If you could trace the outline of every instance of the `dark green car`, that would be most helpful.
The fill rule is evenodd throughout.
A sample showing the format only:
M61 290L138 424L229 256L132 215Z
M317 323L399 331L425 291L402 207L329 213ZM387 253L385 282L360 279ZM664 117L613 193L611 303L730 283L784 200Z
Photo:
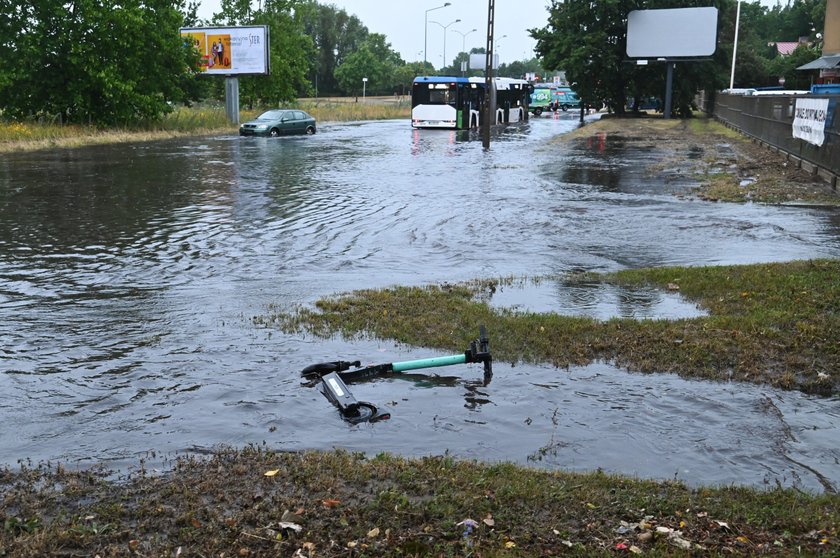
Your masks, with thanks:
M282 135L304 134L311 135L316 133L316 119L304 111L295 109L273 109L265 112L258 116L256 120L250 121L241 125L239 131L240 136L265 136L276 137Z

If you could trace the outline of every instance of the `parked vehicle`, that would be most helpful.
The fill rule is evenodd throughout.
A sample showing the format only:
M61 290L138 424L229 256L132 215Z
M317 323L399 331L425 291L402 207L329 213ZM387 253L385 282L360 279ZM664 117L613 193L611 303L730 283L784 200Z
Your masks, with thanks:
M244 123L240 127L239 132L240 136L263 136L276 137L282 135L304 134L311 135L316 133L316 119L304 111L295 109L273 109L263 113L254 120Z
M560 110L565 111L571 108L580 108L580 100L576 93L568 86L560 86L552 84L536 84L531 95L530 111L536 116L540 116L543 112Z

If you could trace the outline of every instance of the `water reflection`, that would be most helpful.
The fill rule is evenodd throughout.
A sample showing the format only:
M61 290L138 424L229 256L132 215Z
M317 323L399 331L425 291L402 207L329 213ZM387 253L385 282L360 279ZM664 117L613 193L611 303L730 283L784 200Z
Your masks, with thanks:
M655 319L685 319L708 315L693 303L682 298L679 294L646 287L630 287L591 282L540 279L499 286L490 298L489 304L493 307L536 313L557 313L563 315L587 316L599 320L608 320L614 318Z

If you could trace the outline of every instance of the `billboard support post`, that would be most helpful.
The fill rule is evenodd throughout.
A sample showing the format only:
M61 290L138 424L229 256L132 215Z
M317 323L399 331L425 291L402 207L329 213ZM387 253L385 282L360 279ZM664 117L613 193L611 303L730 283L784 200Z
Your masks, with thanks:
M239 86L238 77L234 76L226 76L225 81L225 102L226 114L230 123L237 125L240 123L239 112Z
M673 84L673 75L675 63L669 60L670 61L666 61L666 83L665 100L663 112L663 119L671 119L672 98Z
M638 60L650 59L666 61L666 87L663 117L668 120L671 116L674 66L676 61L697 61L710 59L716 51L718 19L718 9L714 7L697 7L691 8L635 10L629 12L627 22L627 42L626 51L628 58Z

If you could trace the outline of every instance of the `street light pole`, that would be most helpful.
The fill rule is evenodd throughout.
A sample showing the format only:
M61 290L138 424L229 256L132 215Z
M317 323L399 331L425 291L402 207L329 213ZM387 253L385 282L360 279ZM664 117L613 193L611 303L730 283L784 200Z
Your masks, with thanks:
M432 11L450 6L451 2L447 2L442 5L431 9L425 10L424 27L424 69L427 62L427 38L428 16L428 12Z
M495 39L494 44L494 52L497 53L498 53L499 46L499 42L503 39L507 37L507 35L503 35L497 39Z
M472 33L477 31L477 29L473 29L465 33L458 30L453 29L452 32L459 33L462 37L462 52L465 52L465 40L466 36Z
M460 19L457 19L445 25L435 21L430 22L436 24L442 27L444 31L443 36L444 40L443 45L443 68L447 67L446 66L446 32L449 26L450 26L461 21Z
M734 86L735 64L736 60L737 46L738 40L739 26L740 12L741 0L738 0L737 5L736 18L733 51L731 72L730 79L730 91Z
M465 42L466 36L472 33L478 31L475 28L465 33L458 30L452 30L452 32L456 32L462 36L462 53L465 53ZM462 62L462 75L465 75L464 67ZM467 58L467 65L469 60L469 55Z

